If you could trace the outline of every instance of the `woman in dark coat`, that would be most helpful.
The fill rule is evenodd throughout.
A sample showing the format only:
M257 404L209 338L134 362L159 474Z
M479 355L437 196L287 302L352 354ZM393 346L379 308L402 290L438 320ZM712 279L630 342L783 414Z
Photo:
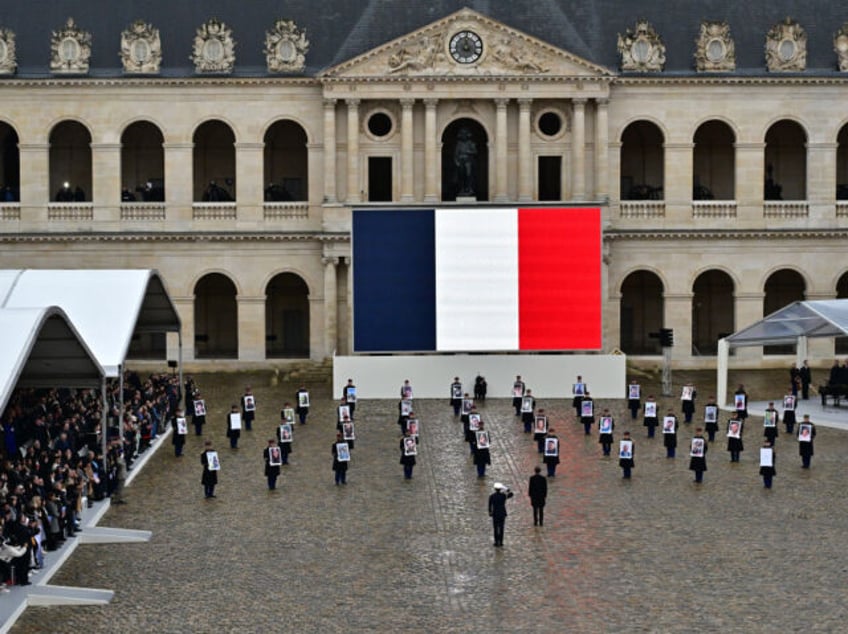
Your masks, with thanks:
M640 394L639 388L641 388L636 380L633 380L630 385L635 387L635 390L628 386L628 408L631 413L631 419L636 420L638 415L638 411L641 407L641 397L636 395Z
M740 395L744 396L744 406L736 410L738 418L743 421L748 417L747 405L748 403L747 393L744 388L744 385L740 384L738 388L735 393L735 396Z
M796 398L793 395L790 399L788 396L784 398L784 403L783 420L787 434L792 434L794 430L794 426L796 422L795 407Z
M400 440L399 446L400 452L400 464L403 465L404 471L404 479L412 479L413 468L416 463L416 457L414 454L408 455L405 450L407 443L412 442L417 442L417 438L413 438L408 431L404 435Z
M631 479L631 471L635 466L635 442L632 441L629 431L624 431L622 441L631 441L630 449L631 447L630 456L622 455L620 454L619 465L623 470L623 479Z
M232 404L230 413L226 416L226 435L230 441L230 446L233 450L238 448L238 441L240 437L241 429L233 429L231 422L230 415L235 414L240 415L238 405Z
M702 434L702 430L700 427L695 429L695 435L692 440L700 440L700 443L693 442L691 446L689 469L695 472L695 482L700 484L703 480L703 472L707 471L706 457L706 453L708 449L708 445Z
M588 392L588 390L582 398L581 396L580 409L580 420L584 427L584 435L590 435L592 425L594 422L594 416L593 401ZM591 412L591 415L583 415L585 412Z
M814 444L813 440L816 435L816 430L815 426L809 419L809 415L805 414L802 421L799 426L799 454L802 459L802 468L806 469L810 468L811 459L814 454ZM810 432L808 436L805 433L807 429L802 426L810 425Z
M204 487L205 495L206 499L215 497L214 490L218 481L217 474L217 470L210 470L209 457L208 452L213 451L211 441L205 441L205 448L200 457L200 461L203 467L203 472L201 482Z
M655 435L655 430L659 423L658 418L658 405L652 395L649 395L644 406L645 415L643 421L643 426L647 427L647 437L652 439ZM653 408L654 415L650 416L648 414L648 407L650 404Z
M283 435L282 423L277 430L277 440L281 455L281 460L283 465L288 465L288 457L292 450L293 439L293 435L290 431L285 439ZM286 423L285 419L283 419L283 423Z
M185 426L185 420L183 411L180 407L176 412L171 422L172 430L172 443L174 447L175 457L181 457L183 454L183 449L186 439L186 433L180 433L177 421L178 419L182 419Z
M278 453L280 449L276 444L276 442L273 438L268 440L268 445L263 451L263 458L265 466L264 473L267 479L268 487L269 490L275 490L276 486L276 481L280 473L280 464L271 464L272 452L276 450Z
M343 442L341 433L337 433L336 440L332 445L331 450L333 457L333 463L332 468L335 473L335 485L346 484L346 472L348 468L348 461L339 461L337 453L337 443Z
M667 451L667 458L675 458L677 443L677 432L679 425L678 419L670 409L663 422L663 444ZM673 422L667 425L667 419L673 419Z
M742 438L742 434L744 430L744 423L739 416L739 412L737 411L734 418L730 419L727 425L728 435L727 450L731 455L731 462L740 462L740 454L744 449Z
M486 467L491 464L490 452L488 447L482 448L478 446L475 441L474 450L474 456L473 460L477 469L478 477L481 478L485 477ZM479 429L482 431L484 430L484 426L481 421Z
M603 429L605 419L609 418L610 425L608 433L599 433L599 442L602 446L603 456L610 456L611 452L611 447L613 443L613 431L615 426L614 421L611 416L608 409L604 409L601 416L601 423L600 428Z
M684 415L684 423L691 423L695 410L695 401L697 393L692 384L690 383L685 386L690 395L690 398L681 398L681 409Z
M718 430L718 409L715 401L715 397L711 395L708 400L708 402L705 407L705 419L708 417L707 412L711 412L710 420L705 422L705 427L708 437L709 442L715 442L715 435Z
M560 462L560 444L557 442L556 446L557 450L556 455L544 455L543 461L547 468L547 476L553 478L555 474L557 466ZM557 439L554 428L549 428L545 438L545 444L549 438Z

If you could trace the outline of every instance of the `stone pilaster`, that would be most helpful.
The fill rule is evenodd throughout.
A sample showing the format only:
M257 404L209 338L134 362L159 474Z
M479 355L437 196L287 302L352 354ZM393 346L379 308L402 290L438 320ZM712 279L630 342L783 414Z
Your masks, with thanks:
M49 143L19 143L20 173L28 175L20 180L21 226L22 230L28 226L43 228L47 221L47 206L46 202L52 200L52 194L49 190L49 153L50 147Z
M763 217L764 187L765 179L765 143L735 143L735 183L737 206L737 220L743 223L761 225ZM761 313L758 319L763 317Z
M238 361L263 361L266 356L266 337L266 296L246 296L238 295L237 300L238 340Z
M595 151L594 155L595 165L594 187L595 191L594 199L602 201L609 198L610 189L609 184L610 180L608 166L609 149L608 112L608 99L597 99L596 104L595 133Z
M253 225L263 222L264 179L264 143L249 143L241 142L235 144L236 170L235 197L237 201L237 209L239 224L246 223Z
M336 349L337 345L337 313L338 309L337 294L337 273L336 268L339 262L339 258L335 257L323 257L322 262L324 266L324 356L331 356Z
M438 99L424 99L425 108L424 157L425 162L424 169L425 183L424 202L437 202L440 198L437 186L438 148L439 144L436 134Z
M531 130L530 113L533 99L525 98L518 99L519 108L518 129L518 201L532 201L532 179L531 148L530 144Z
M174 222L179 228L186 229L190 227L192 219L193 185L193 152L194 144L190 142L182 143L163 143L163 149L164 153L165 191L168 219L169 223ZM193 337L189 345L193 346Z
M672 351L672 358L679 361L689 359L692 355L691 316L693 293L670 293L666 292L664 296L664 318L663 327L674 329L674 345Z
M496 111L495 144L495 176L494 191L495 193L494 202L504 202L508 200L508 146L507 123L507 107L510 99L501 98L495 99Z
M336 184L336 124L335 117L336 99L325 99L323 104L324 110L324 128L323 132L324 140L324 201L332 203L337 201Z
M413 145L413 110L415 99L401 99L401 175L401 194L400 198L401 202L410 202L414 201L414 193L413 186L414 174Z
M665 143L664 148L664 180L663 185L667 219L679 225L688 225L691 221L691 205L693 190L693 153L694 143Z
M360 131L359 124L359 99L346 99L347 113L347 174L346 203L353 204L360 202L361 198L360 193L361 189L360 176L360 163L359 140Z
M586 99L572 99L572 178L571 197L575 200L581 201L586 199L585 174L585 109Z

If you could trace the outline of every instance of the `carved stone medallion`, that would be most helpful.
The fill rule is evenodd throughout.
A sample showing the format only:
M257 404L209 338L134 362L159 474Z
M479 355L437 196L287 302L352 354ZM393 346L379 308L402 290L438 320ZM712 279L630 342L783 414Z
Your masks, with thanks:
M51 55L50 68L52 73L88 73L92 40L91 34L80 29L75 23L73 18L69 17L66 22L65 27L52 33L51 40Z
M699 37L696 41L696 50L695 54L696 70L700 72L710 72L731 71L735 70L735 45L730 33L730 27L726 22L714 21L703 21L701 24Z
M161 43L158 29L141 20L137 20L121 33L121 50L119 54L123 64L124 73L145 74L155 74L159 73L162 56L161 49Z
M195 73L230 73L234 70L235 60L234 50L236 43L232 37L232 30L217 18L213 18L198 28L193 47L193 52L190 58L195 65Z
M848 71L848 22L846 22L834 36L834 49L837 54L838 69L843 72Z
M11 30L4 28L0 28L0 74L14 74L17 67L15 39L15 34Z
M666 58L666 49L659 36L651 24L644 20L638 20L634 31L628 29L623 36L618 34L618 50L621 56L621 69L625 71L646 71L657 72L662 71Z
M787 17L783 22L776 25L768 32L765 47L766 62L768 70L772 72L789 72L806 70L806 50L807 36L805 30L795 21Z
M305 65L305 56L309 49L309 44L304 31L297 27L293 21L280 19L275 22L273 29L266 32L265 51L268 72L274 73L302 71Z

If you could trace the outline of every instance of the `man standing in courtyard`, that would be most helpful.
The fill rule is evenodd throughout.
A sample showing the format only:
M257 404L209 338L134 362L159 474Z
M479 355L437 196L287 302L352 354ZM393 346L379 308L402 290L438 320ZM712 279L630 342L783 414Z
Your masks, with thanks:
M506 503L507 499L513 497L513 493L503 484L498 482L494 484L494 492L489 496L488 507L488 511L493 523L494 539L494 547L502 547L504 534L505 522L507 516Z
M547 490L547 481L545 477L541 475L541 468L537 466L534 470L534 475L530 477L529 482L528 492L533 510L534 526L543 526L544 514L544 508L546 500Z

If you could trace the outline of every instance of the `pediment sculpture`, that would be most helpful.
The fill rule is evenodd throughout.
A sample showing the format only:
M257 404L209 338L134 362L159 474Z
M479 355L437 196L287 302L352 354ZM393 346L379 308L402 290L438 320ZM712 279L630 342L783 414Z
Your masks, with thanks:
M645 20L638 20L634 30L627 29L624 35L618 34L618 48L621 58L621 70L626 71L657 72L662 71L666 60L666 48L652 25Z
M837 61L839 70L843 72L848 71L848 22L846 22L834 36L834 49L837 54Z
M198 28L194 41L193 52L189 59L195 64L195 73L230 73L234 70L235 60L234 50L236 43L232 37L232 30L216 18L212 18Z
M63 29L53 32L51 38L51 53L50 70L54 73L71 73L75 74L88 72L91 53L92 35L88 32L84 31L77 26L73 18L69 16Z
M265 51L268 72L277 73L302 71L305 66L305 57L309 49L309 43L303 30L298 27L292 20L278 19L272 29L266 32Z
M14 32L6 28L0 28L0 74L15 74L17 67L15 36Z
M798 22L787 17L784 21L771 28L767 35L765 47L765 52L767 67L770 72L783 72L804 71L806 67L806 54L807 34Z
M700 28L700 33L696 43L695 59L696 63L696 70L700 72L711 72L734 71L736 66L735 53L735 45L730 33L730 27L726 22L718 21L702 21Z
M143 74L159 74L162 57L161 43L158 29L142 20L137 20L121 33L121 50L119 54L123 64L124 73Z

